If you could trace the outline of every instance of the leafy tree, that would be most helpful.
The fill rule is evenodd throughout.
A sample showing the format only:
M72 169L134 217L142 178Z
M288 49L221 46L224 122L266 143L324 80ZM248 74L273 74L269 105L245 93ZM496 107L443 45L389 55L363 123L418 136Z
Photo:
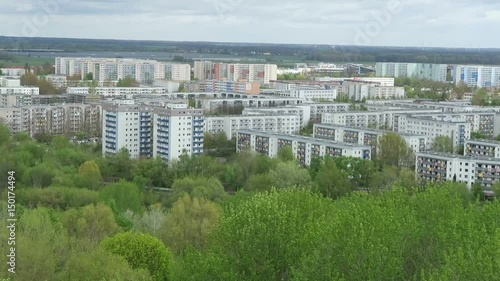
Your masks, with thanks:
M69 249L68 240L62 225L54 220L54 215L52 210L44 208L39 208L32 210L27 210L20 219L17 231L16 244L17 253L16 258L16 280L56 280L56 274L60 264L63 264L69 253Z
M97 192L85 189L65 187L48 187L43 189L37 188L25 188L17 190L17 196L20 204L33 208L39 206L43 206L52 208L65 210L71 208L77 208L85 206L89 204L97 203L99 199L99 196Z
M210 247L207 251L207 256L212 263L202 267L203 272L212 280L220 280L221 276L230 275L236 275L234 280L290 280L291 271L299 264L300 258L313 249L322 235L330 201L306 191L295 189L287 189L268 193L259 193L254 196L230 204L221 219L220 226L215 233Z
M248 180L246 184L245 190L250 191L258 192L261 191L270 191L274 186L274 182L269 173L265 173L267 174L255 174L251 176Z
M480 89L472 96L471 103L473 105L477 105L482 106L487 105L489 96L487 90L483 88L481 89Z
M330 157L326 157L320 167L319 171L314 180L315 184L315 190L327 197L335 199L342 197L351 192L351 185L348 178L344 172L338 169L334 160Z
M86 161L79 167L78 172L81 181L81 185L90 189L95 190L99 188L102 180L99 167L96 163L95 161Z
M4 124L1 121L0 124L0 145L4 145L9 141L10 137L10 131L8 127Z
M398 134L394 132L389 132L380 137L378 145L378 158L383 164L387 165L391 165L397 167L410 167L414 161L413 152L403 137Z
M94 74L91 72L90 72L86 74L84 80L88 80L90 81L94 80Z
M130 76L128 76L126 77L118 80L117 87L138 87L140 84L136 79Z
M471 188L471 190L475 198L481 201L484 201L485 199L484 189L480 183L474 183Z
M494 185L493 183L492 189L496 198L500 198L500 183L498 180Z
M22 75L20 79L21 85L24 86L37 86L38 82L38 77L33 73L27 73L23 75Z
M113 201L116 205L117 211L120 213L130 210L138 214L142 214L144 210L143 201L143 194L135 184L121 180L120 182L108 185L100 191L100 196L103 201L108 202Z
M125 232L112 237L104 239L101 244L104 249L109 252L124 258L133 269L147 269L154 281L163 281L168 280L168 277L172 270L173 262L173 257L170 251L165 247L161 241L151 235L139 233Z
M191 246L201 249L205 246L208 235L214 228L217 224L221 213L220 207L214 203L204 198L193 198L186 193L182 198L175 202L172 208L168 213L162 226L160 236L163 241L174 253L179 254Z
M101 203L94 205L89 205L80 210L72 209L64 213L61 220L63 224L68 231L68 233L79 238L95 242L99 242L105 238L118 232L119 228L115 221L114 215L111 209L107 206Z
M292 148L289 146L285 146L278 151L278 159L282 161L283 162L293 161L296 159L293 152Z
M41 164L36 166L29 169L24 176L23 181L26 185L40 188L49 186L52 184L52 180L55 176L55 174L52 168L45 164Z
M226 197L227 195L222 185L218 179L214 177L208 178L195 178L187 177L183 179L176 180L172 186L172 199L176 201L178 199L182 197L186 193L193 197L198 197L205 198L211 200L218 200Z
M155 204L150 207L149 210L144 213L141 217L136 219L134 229L146 233L148 233L154 236L158 237L160 230L161 226L162 226L165 219L165 214L160 204Z
M134 281L150 281L152 280L147 270L139 269L137 270L131 269L126 260L122 257L114 255L100 248L99 248L88 251L77 252L71 255L65 264L64 269L59 275L59 280L63 281L64 280L83 281L92 280L109 281L113 280Z
M432 148L432 150L436 152L453 153L454 151L453 144L453 140L448 136L439 136L435 137Z
M311 180L309 172L305 169L300 167L295 161L290 161L286 162L279 163L275 169L269 172L269 176L273 184L272 187L277 187L275 188L282 189L292 187L311 187Z
M132 171L132 175L135 177L143 177L147 180L146 184L147 186L162 187L167 187L169 172L167 167L164 161L159 158L144 159L140 158L136 163Z
M471 132L471 139L489 139L489 137L485 134L484 133L479 131L474 131L476 132Z

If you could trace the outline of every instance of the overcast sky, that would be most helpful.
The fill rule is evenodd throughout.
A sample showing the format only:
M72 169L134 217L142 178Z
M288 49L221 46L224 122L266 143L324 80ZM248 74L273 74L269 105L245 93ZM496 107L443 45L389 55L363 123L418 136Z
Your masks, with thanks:
M0 35L14 36L86 38L191 41L251 42L317 44L331 44L440 47L500 47L500 37L497 32L500 25L500 0L407 0L401 1L393 0L189 0L1 0L0 19Z

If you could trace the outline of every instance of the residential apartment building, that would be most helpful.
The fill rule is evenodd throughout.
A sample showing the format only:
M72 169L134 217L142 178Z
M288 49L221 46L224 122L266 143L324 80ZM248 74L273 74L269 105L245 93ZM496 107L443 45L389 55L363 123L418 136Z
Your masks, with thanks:
M466 140L470 138L472 128L471 124L461 119L457 119L449 117L445 118L442 118L434 116L425 117L406 115L399 115L399 122L397 132L423 135L429 137L432 144L435 137L440 136L449 136L453 141L453 147L463 146Z
M21 87L21 85L20 78L10 77L0 77L0 87Z
M463 83L471 87L496 87L500 86L500 66L471 65L455 65L453 69L453 75L454 81L457 85Z
M481 184L485 191L492 192L492 185L496 183L500 178L500 159L496 158L478 157L474 157L440 153L416 153L416 176L424 182L435 182L454 181L464 183L470 188L475 183Z
M372 82L350 81L345 81L341 85L337 86L339 93L339 95L348 97L349 99L359 101L367 99L403 99L405 96L405 91L403 87L396 87L382 86L375 84Z
M310 107L306 106L287 106L285 107L263 108L246 108L242 111L242 115L246 116L259 115L287 115L292 114L298 116L299 122L301 128L305 126L309 123L311 116Z
M210 80L246 81L247 82L257 82L261 84L269 84L271 80L277 80L277 65L273 64L234 64L222 63L207 61L194 61L194 78L201 81Z
M292 105L298 105L303 103L305 101L303 99L291 98L272 98L253 96L254 97L234 98L229 98L201 99L197 99L197 101L203 109L209 112L220 110L221 108L238 106L259 108L264 107L278 107Z
M203 152L204 132L203 133L204 119L202 110L189 108L186 103L168 102L160 106L146 103L136 103L132 100L123 100L103 105L102 148L103 154L114 154L123 148L127 148L132 158L143 157L160 157L166 161L173 161L177 159L184 153L188 155L198 155Z
M464 155L467 156L474 156L481 157L496 158L500 158L500 142L492 140L465 140Z
M436 81L447 82L448 65L444 64L413 63L405 63L383 62L377 62L376 65L376 76L380 76L385 77L385 76L394 77L408 77L420 79L426 79Z
M334 157L345 156L371 160L371 146L341 143L320 139L306 137L293 135L280 134L257 131L245 130L240 130L237 134L237 152L249 149L258 153L266 155L270 157L276 157L281 149L287 146L291 147L295 156L301 165L309 166L313 158L326 156Z
M0 108L13 107L17 107L30 106L33 104L32 101L32 95L18 94L0 94Z
M142 83L152 84L155 79L163 80L190 81L190 64L179 64L160 62L153 60L132 59L110 58L69 58L59 57L55 59L55 74L71 76L77 75L83 79L87 74L92 73L95 80L102 81L116 81L129 76L134 78L138 81Z
M300 131L301 125L299 116L295 114L267 114L265 115L249 115L227 116L216 116L206 117L205 124L205 131L215 134L215 133L224 132L229 139L236 137L237 130L253 130L271 132L286 134L296 134Z
M370 111L361 111L339 112L332 113L330 112L323 113L321 117L321 123L330 124L336 124L351 127L374 128L380 128L390 130L399 131L398 117L402 114L415 114L419 113L426 114L438 114L442 112L441 110L421 110L399 109L390 109L392 110Z
M320 139L324 139L346 143L366 145L371 147L372 156L375 156L377 152L379 138L391 131L373 129L349 127L331 124L314 124L313 131L313 137ZM429 138L425 136L411 134L399 133L405 140L410 148L415 152L426 151L428 148Z
M257 82L235 81L218 80L206 80L201 82L201 87L207 92L221 92L238 93L251 94L256 95L260 94L260 84Z
M67 87L67 94L89 95L108 96L133 95L163 94L169 93L165 87L94 87L96 88L88 87Z
M337 99L337 90L335 89L326 90L320 89L296 89L287 91L275 93L278 96L303 99L307 101L333 101Z
M355 77L347 78L327 77L319 77L315 78L316 81L327 82L338 82L351 81L368 82L375 83L378 85L386 87L394 87L395 85L395 78L393 77Z
M98 136L101 132L101 106L96 104L69 104L67 105L56 105L52 106L48 105L40 106L13 107L5 108L0 108L0 119L3 119L10 129L12 133L22 132L26 132L32 137L40 133L47 133L55 135L69 135L83 132L90 136Z
M62 88L67 86L67 76L65 75L47 75L43 77L43 78L50 82L57 88Z
M6 76L19 77L25 74L26 74L26 69L23 67L11 67L7 68L0 68L0 70L3 76Z

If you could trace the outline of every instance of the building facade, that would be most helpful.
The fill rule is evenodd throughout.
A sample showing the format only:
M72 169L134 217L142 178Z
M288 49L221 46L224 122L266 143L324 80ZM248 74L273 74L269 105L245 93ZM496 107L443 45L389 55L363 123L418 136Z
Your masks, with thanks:
M287 146L291 147L295 156L301 165L305 166L309 166L313 158L322 156L337 157L342 156L359 158L368 160L371 159L371 149L369 146L341 143L319 139L300 136L280 134L276 134L258 131L242 130L237 132L237 152L249 149L258 153L266 155L270 157L276 157L281 149Z
M218 80L206 80L201 82L201 87L207 92L221 92L238 93L251 94L256 95L260 94L260 84L257 82L235 81Z
M128 77L132 77L141 83L152 84L155 79L164 80L191 81L191 69L189 64L178 64L161 62L154 60L131 59L111 58L71 58L59 57L55 59L55 74L59 75L78 76L83 80L86 75L92 73L94 79L100 81L116 81Z
M475 183L479 183L485 191L492 192L492 186L500 180L500 159L496 158L462 156L453 154L433 153L416 153L416 176L425 183L453 181L465 183L469 189Z
M221 80L236 81L257 82L261 84L269 84L271 80L277 80L277 65L273 64L236 64L222 63L207 61L194 61L194 78L201 81L210 80Z
M454 81L457 85L463 83L471 87L496 87L500 86L500 66L469 65L455 65L453 69L453 75Z
M474 156L481 157L496 158L500 158L500 142L491 140L465 140L464 155L467 156Z
M218 116L206 117L205 127L205 131L215 134L223 131L229 139L234 138L239 130L253 130L271 132L286 134L296 134L300 131L301 125L299 116L295 114L272 114L274 115L269 114L263 115L252 115L230 116Z
M426 79L436 81L447 82L448 66L449 65L443 64L411 63L378 62L376 65L376 76L380 76L385 77L385 76L394 77L407 77L421 79Z
M114 154L123 148L127 149L133 158L142 157L159 157L166 161L173 161L179 158L182 154L193 155L198 155L203 152L204 132L203 133L204 119L202 110L189 108L186 103L168 103L163 106L136 103L132 100L125 100L103 105L103 138L102 145L103 154Z

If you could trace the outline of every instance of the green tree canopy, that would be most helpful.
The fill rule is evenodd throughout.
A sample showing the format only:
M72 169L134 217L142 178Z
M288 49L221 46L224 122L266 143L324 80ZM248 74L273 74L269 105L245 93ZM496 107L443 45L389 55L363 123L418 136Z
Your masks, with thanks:
M173 257L171 252L164 246L162 242L153 236L146 234L129 232L125 232L103 240L101 244L104 249L109 252L124 258L133 269L143 269L147 270L154 281L164 281L169 280L168 277L172 270L173 264Z

